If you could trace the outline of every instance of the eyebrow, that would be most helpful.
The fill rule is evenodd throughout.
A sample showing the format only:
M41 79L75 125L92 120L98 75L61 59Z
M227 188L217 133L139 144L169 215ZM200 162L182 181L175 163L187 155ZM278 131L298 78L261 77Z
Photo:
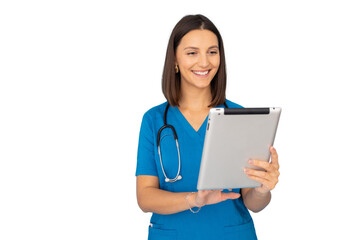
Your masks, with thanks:
M189 49L196 49L196 50L200 48L190 46L185 48L184 49L184 50ZM214 46L211 46L207 49L216 48L220 48L216 45L212 45Z

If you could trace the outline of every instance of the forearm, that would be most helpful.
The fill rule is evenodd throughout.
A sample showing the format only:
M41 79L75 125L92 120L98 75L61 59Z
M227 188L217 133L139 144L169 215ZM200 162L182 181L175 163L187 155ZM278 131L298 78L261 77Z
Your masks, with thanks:
M259 212L262 210L270 203L271 199L271 192L263 193L261 193L255 190L255 188L251 188L244 196L243 194L243 200L246 207L253 212Z
M140 207L144 212L151 212L165 215L172 214L184 211L189 209L189 205L195 208L194 199L195 194L191 194L186 201L186 196L190 193L188 192L175 193L152 187L148 187L141 190L141 196L137 198L142 200L138 202Z

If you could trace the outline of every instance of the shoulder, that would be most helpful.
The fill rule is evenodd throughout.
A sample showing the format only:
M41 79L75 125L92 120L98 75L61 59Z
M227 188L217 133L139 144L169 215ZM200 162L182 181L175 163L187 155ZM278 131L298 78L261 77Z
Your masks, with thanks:
M153 107L146 111L143 116L143 122L153 122L159 119L162 119L164 114L165 109L167 105L167 102L165 102L161 104Z
M144 113L144 117L145 116L153 117L158 114L163 114L167 105L167 102L165 102L163 103L158 105L151 108Z
M145 134L153 134L158 124L163 122L163 117L167 102L161 104L151 108L144 113L143 116L141 125L140 132L143 132Z
M227 99L226 98L226 102L229 108L245 108L243 106L231 101Z

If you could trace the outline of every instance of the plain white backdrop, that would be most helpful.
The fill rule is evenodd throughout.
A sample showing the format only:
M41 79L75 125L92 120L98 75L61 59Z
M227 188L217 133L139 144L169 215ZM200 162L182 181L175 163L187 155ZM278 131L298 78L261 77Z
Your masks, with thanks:
M317 0L289 1L196 1L83 1L14 1L0 2L0 239L146 239L150 213L144 213L136 206L135 175L138 136L142 116L148 109L165 101L161 91L161 76L168 39L175 24L185 15L201 13L210 18L220 30L224 41L228 75L227 98L246 107L278 106L283 108L275 145L279 154L281 176L270 205L260 213L252 214L259 239L360 239L356 217L360 214L358 193L360 162L359 154L360 118L359 110L360 50L360 7L358 1L323 1Z

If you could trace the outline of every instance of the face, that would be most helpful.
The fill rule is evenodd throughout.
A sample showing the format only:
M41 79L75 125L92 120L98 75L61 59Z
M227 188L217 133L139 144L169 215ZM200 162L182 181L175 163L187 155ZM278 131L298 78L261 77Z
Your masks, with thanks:
M176 51L176 60L175 65L179 66L181 77L181 84L184 85L202 89L210 87L210 83L217 72L220 64L220 56L217 36L212 32L208 30L192 30L185 35L181 40Z

